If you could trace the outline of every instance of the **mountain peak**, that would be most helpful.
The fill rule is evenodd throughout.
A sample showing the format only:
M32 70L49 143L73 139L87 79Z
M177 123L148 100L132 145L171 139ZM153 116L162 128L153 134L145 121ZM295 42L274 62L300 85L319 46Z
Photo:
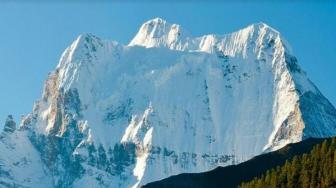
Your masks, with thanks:
M79 35L73 43L66 49L62 55L60 62L57 67L60 67L65 66L67 62L83 62L83 59L87 60L85 61L90 61L95 57L95 53L103 46L103 41L98 37L90 33L84 33Z
M169 23L160 18L155 18L144 23L128 47L111 41L102 40L91 34L82 34L65 51L56 70L49 75L44 88L43 96L35 105L32 113L27 116L22 124L27 128L21 128L5 136L12 142L0 142L0 149L37 162L30 165L22 163L22 168L30 167L32 172L41 171L39 175L31 178L32 182L39 182L44 175L53 181L45 186L33 186L26 181L18 181L25 187L86 187L89 181L90 187L139 187L147 183L181 173L189 173L205 171L221 166L239 163L257 155L309 137L326 137L336 135L336 110L300 70L296 58L284 48L280 34L263 23L253 24L238 31L223 35L206 35L199 37L192 37L178 25ZM10 155L0 155L0 161L8 161L1 170L16 167L16 163L22 161L21 157L13 159ZM10 116L7 126L9 131L14 130L14 124ZM0 178L10 181L17 179L0 175ZM22 180L22 173L17 173L16 178ZM7 143L18 149L9 149ZM36 150L36 156L30 155ZM144 47L131 47L136 45ZM18 172L23 170L18 167Z
M172 49L182 44L181 41L182 41L189 37L189 33L188 32L183 30L180 25L168 23L168 22L160 18L155 18L145 22L140 28L138 32L131 42L130 42L129 46L143 46L148 48L153 47L168 47Z
M279 33L278 31L267 24L263 22L255 22L257 23L253 23L242 29L242 30L247 29L252 29L257 30L264 29L269 30L275 33Z
M167 21L161 18L157 17L152 19L147 21L146 23L151 23L162 24L167 23Z
M270 26L263 22L257 22L252 24L249 26L258 27L266 27L270 28Z
M95 52L96 50L95 46L102 45L102 42L100 38L90 33L84 33L80 35L79 35L75 41L72 46L75 48L83 48L88 50L91 51Z

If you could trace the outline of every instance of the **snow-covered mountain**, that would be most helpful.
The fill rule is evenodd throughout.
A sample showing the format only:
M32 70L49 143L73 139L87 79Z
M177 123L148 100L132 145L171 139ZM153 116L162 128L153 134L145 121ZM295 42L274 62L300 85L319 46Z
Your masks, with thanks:
M289 46L277 31L263 23L254 24L231 34L194 37L178 25L156 18L143 24L133 40L126 46L113 41L103 40L91 34L82 34L65 50L55 71L50 74L45 84L43 96L35 105L32 113L24 118L17 129L10 116L0 139L0 185L13 185L21 187L138 187L147 183L180 173L208 171L214 168L244 161L264 152L280 148L289 143L296 142L309 137L326 137L336 135L336 110L308 78L299 65Z

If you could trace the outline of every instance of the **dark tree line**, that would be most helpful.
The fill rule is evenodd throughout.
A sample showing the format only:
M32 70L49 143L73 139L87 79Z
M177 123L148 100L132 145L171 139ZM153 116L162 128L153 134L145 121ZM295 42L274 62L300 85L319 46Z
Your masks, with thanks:
M260 177L255 177L252 181L243 183L238 187L243 188L336 188L336 137L328 141L326 140L322 143L317 145L312 149L310 153L301 155L302 156L296 156L291 160L286 162L283 166L279 166L273 169L269 170L264 174Z

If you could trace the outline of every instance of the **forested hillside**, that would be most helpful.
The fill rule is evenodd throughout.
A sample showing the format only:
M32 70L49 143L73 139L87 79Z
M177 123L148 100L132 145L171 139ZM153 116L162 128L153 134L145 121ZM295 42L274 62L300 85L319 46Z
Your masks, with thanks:
M322 143L315 146L309 154L304 154L300 156L296 156L292 159L287 161L284 165L269 170L264 174L260 177L246 183L242 183L239 188L288 188L286 187L295 188L325 188L336 187L336 138L326 140Z

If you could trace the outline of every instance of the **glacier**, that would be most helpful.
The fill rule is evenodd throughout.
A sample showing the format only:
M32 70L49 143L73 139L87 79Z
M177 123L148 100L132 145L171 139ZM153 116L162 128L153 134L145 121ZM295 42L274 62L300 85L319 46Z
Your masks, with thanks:
M144 23L128 45L124 45L112 40L104 40L92 34L82 34L65 50L55 70L49 74L45 84L42 98L36 102L31 113L24 117L17 128L10 116L0 137L0 185L23 187L136 187L180 173L208 171L217 167L240 163L262 153L278 149L289 143L297 142L310 137L328 137L336 135L336 109L321 93L301 68L290 46L278 31L263 23L253 24L233 33L222 35L206 35L199 37L194 37L179 25L170 23L160 18L155 18Z

